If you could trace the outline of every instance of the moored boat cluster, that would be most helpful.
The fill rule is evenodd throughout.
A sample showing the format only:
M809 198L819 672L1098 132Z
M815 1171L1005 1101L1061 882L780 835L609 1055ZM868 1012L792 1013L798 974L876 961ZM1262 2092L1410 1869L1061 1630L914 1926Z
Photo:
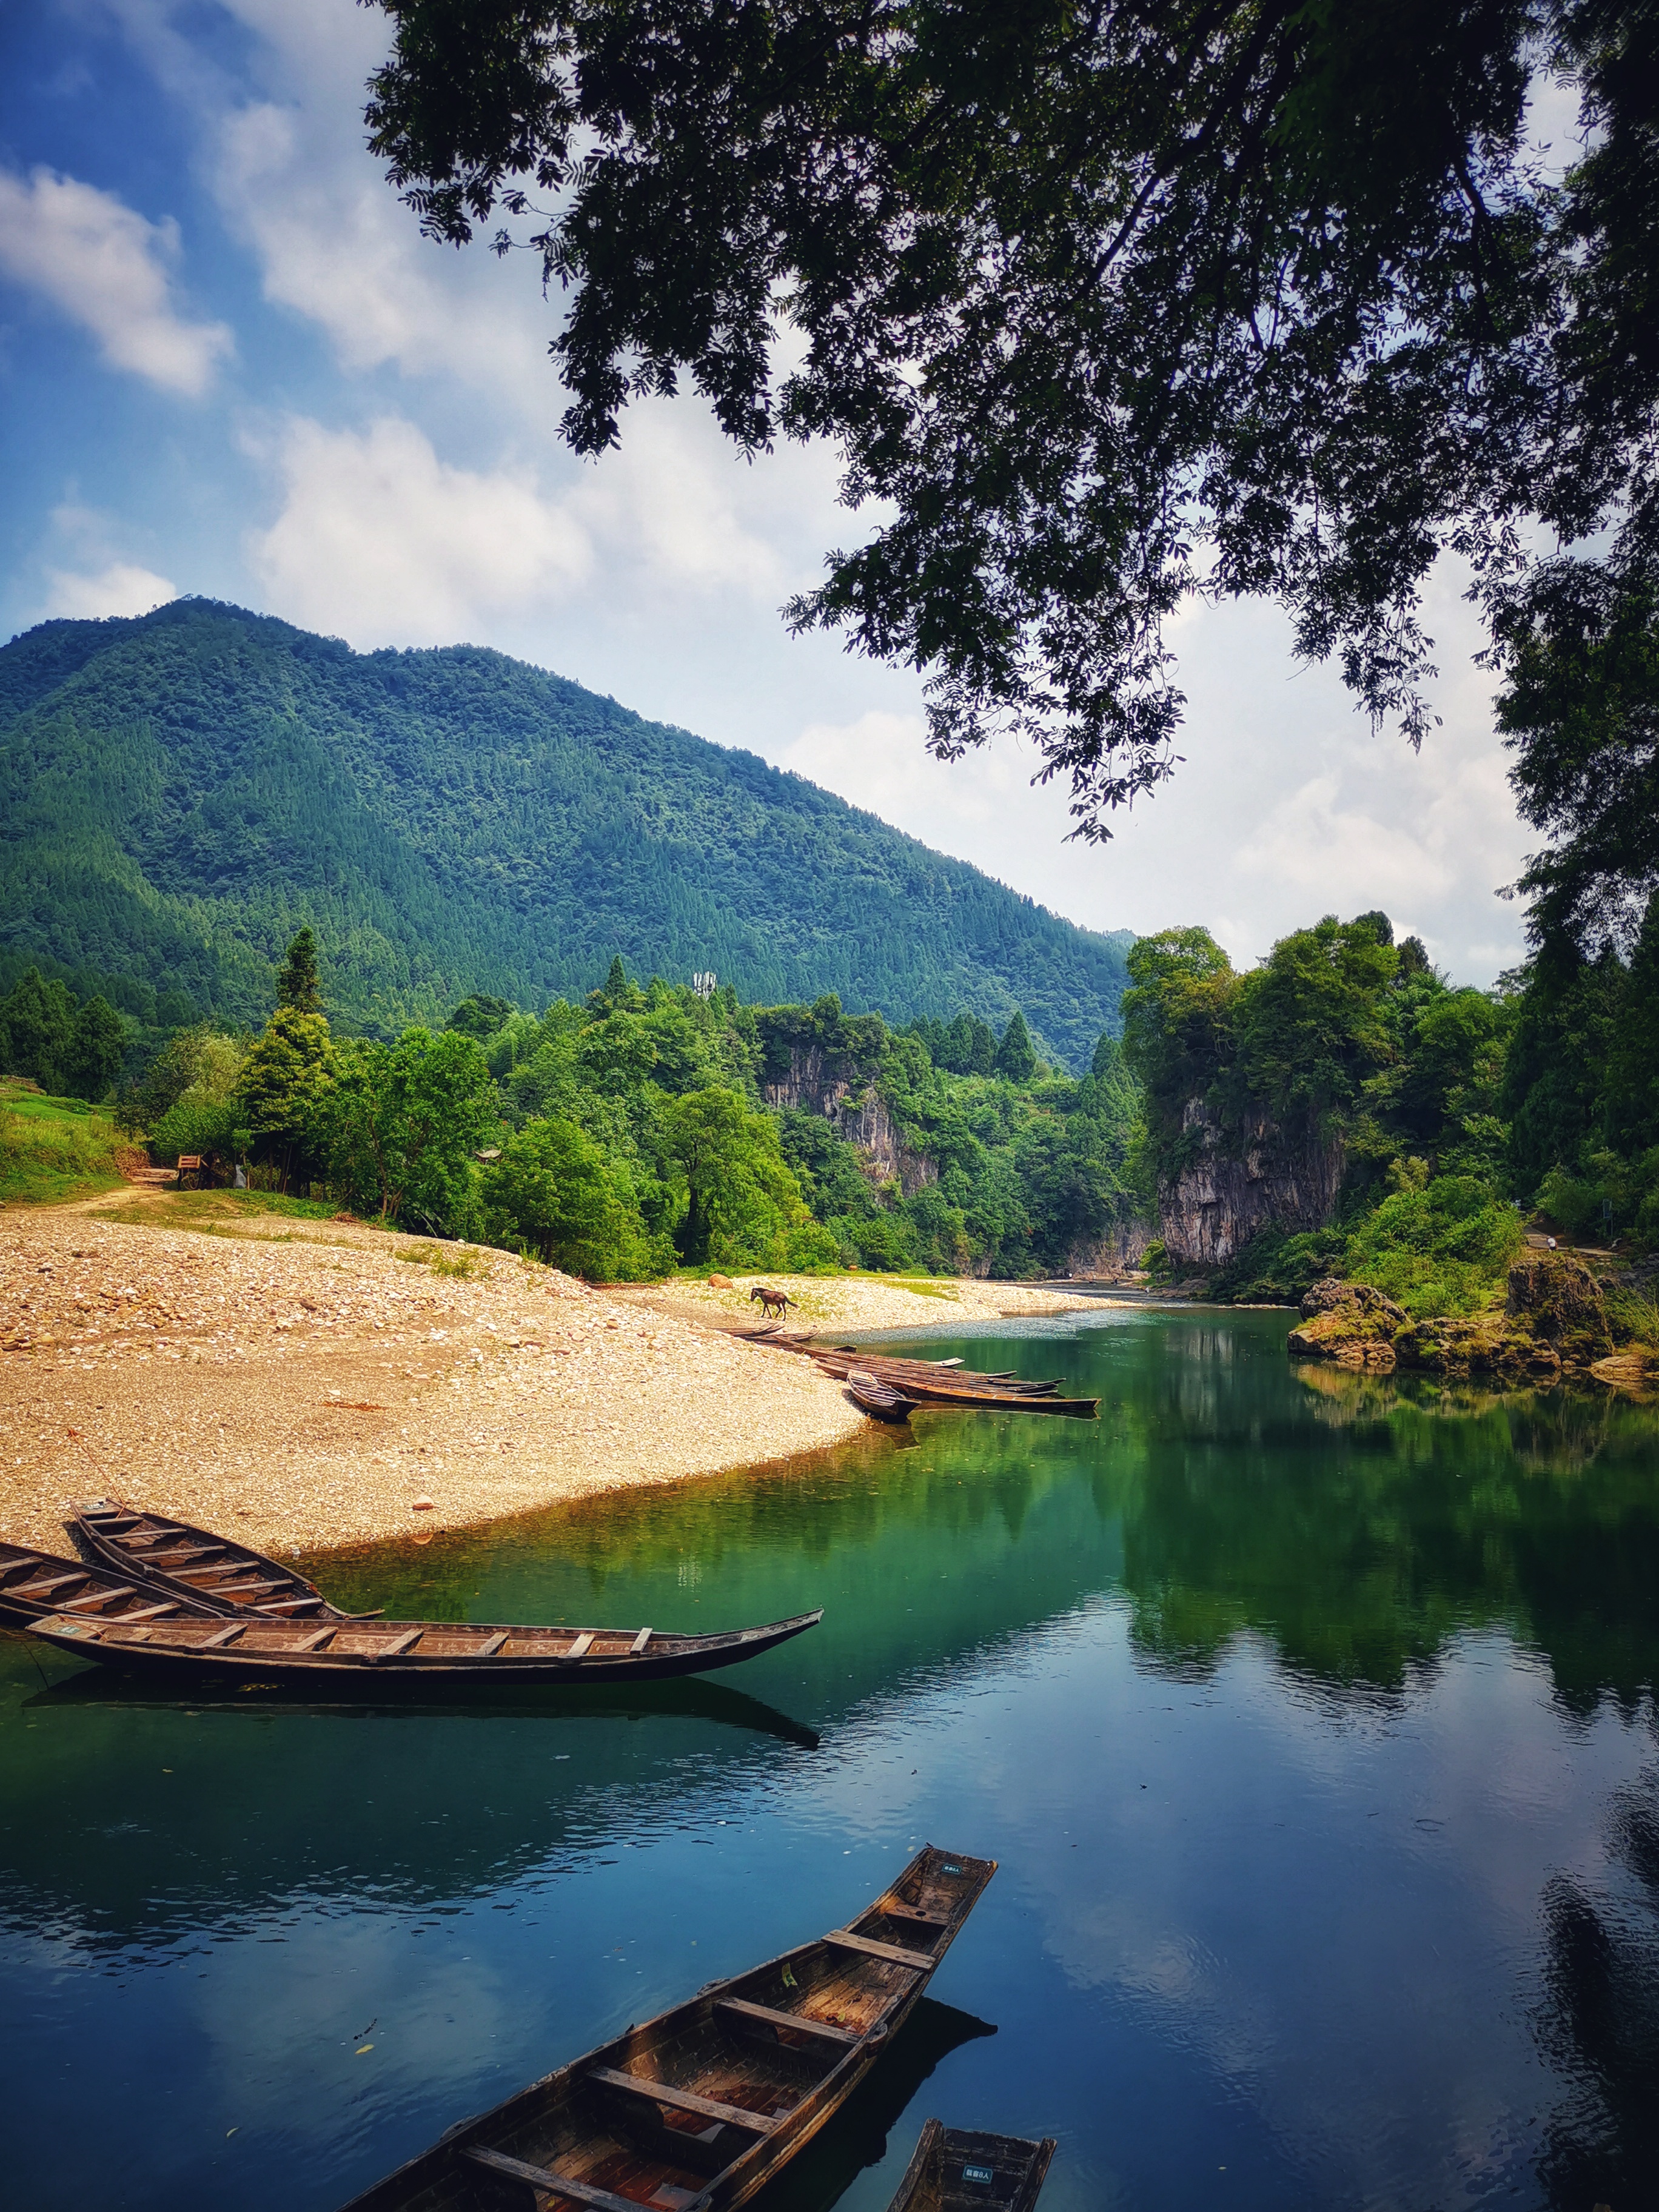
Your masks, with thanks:
M994 1862L927 1846L852 1920L772 1960L714 1984L447 2131L428 2150L352 2201L348 2212L453 2212L514 2203L546 2212L725 2212L748 2201L823 2128L892 2044L997 1869ZM331 1674L450 1688L489 1680L584 1683L706 1672L754 1656L817 1624L822 1613L696 1638L626 1629L393 1620L343 1612L296 1570L207 1530L101 1499L76 1512L70 1525L83 1559L0 1543L0 1622L122 1671L304 1688ZM969 2205L1032 2212L1055 2143L948 2130L929 2119L890 2212L957 2212ZM859 1384L908 1404L897 1389L864 1369Z

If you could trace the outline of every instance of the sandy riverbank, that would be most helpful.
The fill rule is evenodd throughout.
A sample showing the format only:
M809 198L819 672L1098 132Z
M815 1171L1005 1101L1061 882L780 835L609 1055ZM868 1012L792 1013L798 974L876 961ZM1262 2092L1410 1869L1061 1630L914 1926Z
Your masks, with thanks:
M109 1492L239 1534L264 1550L308 1549L483 1522L586 1493L767 1462L840 1442L863 1421L841 1389L804 1361L733 1340L717 1324L756 1315L744 1293L697 1286L598 1291L501 1252L248 1211L236 1203L125 1189L75 1205L0 1213L0 1536L62 1551L62 1514L70 1501ZM803 1309L790 1322L848 1329L944 1326L1000 1314L1065 1310L1066 1298L984 1283L937 1283L918 1293L884 1281L789 1281Z

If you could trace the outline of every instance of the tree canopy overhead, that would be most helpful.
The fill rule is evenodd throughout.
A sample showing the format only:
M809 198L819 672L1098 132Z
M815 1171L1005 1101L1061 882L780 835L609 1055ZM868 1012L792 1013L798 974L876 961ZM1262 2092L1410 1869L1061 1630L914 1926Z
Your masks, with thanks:
M457 244L504 216L571 301L551 351L572 395L563 429L582 453L614 444L627 401L692 382L740 447L821 434L841 444L848 505L877 502L884 520L787 611L796 626L843 625L862 649L928 672L932 748L947 757L1011 725L1036 738L1049 773L1069 775L1081 833L1170 773L1180 708L1163 625L1191 592L1273 595L1290 611L1300 653L1336 659L1363 703L1420 738L1430 646L1416 617L1419 586L1441 550L1464 554L1494 615L1498 656L1553 649L1564 580L1528 565L1539 528L1568 548L1613 525L1617 562L1659 566L1652 468L1656 379L1655 10L1607 0L380 0L398 29L368 109L373 146L430 234ZM1575 86L1594 150L1552 183L1526 147L1528 86L1541 72Z

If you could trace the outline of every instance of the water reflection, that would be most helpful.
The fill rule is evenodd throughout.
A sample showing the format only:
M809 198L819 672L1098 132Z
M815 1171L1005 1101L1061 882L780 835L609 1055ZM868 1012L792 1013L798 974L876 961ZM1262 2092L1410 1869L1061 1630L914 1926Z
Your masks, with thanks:
M768 2203L880 2212L924 2114L1062 2139L1043 2212L1149 2203L1246 2207L1417 2206L1462 2198L1552 2207L1659 2198L1650 2092L1659 1961L1654 1675L1659 1645L1659 1415L1596 1395L1497 1395L1287 1365L1282 1316L1135 1313L933 1346L1026 1374L1065 1374L1103 1401L1099 1423L941 1413L785 1468L590 1503L425 1547L307 1563L340 1602L449 1618L628 1619L694 1631L825 1607L823 1626L728 1679L610 1698L538 1692L458 1710L310 1706L244 1695L189 1705L121 1688L20 1642L0 1642L0 2043L27 2120L9 2178L37 2202L94 2187L109 2204L324 2212L459 2117L695 1987L840 1921L925 1838L999 1856L1004 1869L941 1972L927 2094L891 2053L861 2103ZM999 2035L945 2033L952 2005L999 2021Z

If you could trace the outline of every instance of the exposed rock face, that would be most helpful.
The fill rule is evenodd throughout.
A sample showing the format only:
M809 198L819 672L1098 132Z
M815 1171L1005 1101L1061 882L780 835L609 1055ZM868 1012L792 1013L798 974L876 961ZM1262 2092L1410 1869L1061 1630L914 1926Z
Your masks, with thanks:
M877 1182L896 1181L904 1196L938 1181L937 1164L902 1146L887 1106L871 1078L853 1056L813 1042L792 1044L788 1073L762 1085L766 1104L819 1115L834 1122L839 1133L858 1148L866 1171Z
M1522 1256L1510 1269L1505 1311L1538 1339L1549 1344L1563 1364L1588 1365L1612 1352L1613 1348L1601 1286L1585 1263L1564 1252L1533 1251Z
M1257 1232L1271 1224L1297 1232L1325 1226L1334 1209L1346 1163L1340 1142L1322 1142L1310 1128L1299 1136L1285 1132L1264 1115L1253 1119L1241 1141L1227 1141L1200 1098L1188 1102L1182 1128L1199 1146L1192 1163L1159 1192L1159 1231L1171 1260L1190 1266L1212 1267L1233 1257Z
M1076 1279L1113 1278L1139 1267L1154 1234L1152 1227L1145 1222L1120 1223L1101 1237L1079 1239L1067 1252L1062 1273Z

